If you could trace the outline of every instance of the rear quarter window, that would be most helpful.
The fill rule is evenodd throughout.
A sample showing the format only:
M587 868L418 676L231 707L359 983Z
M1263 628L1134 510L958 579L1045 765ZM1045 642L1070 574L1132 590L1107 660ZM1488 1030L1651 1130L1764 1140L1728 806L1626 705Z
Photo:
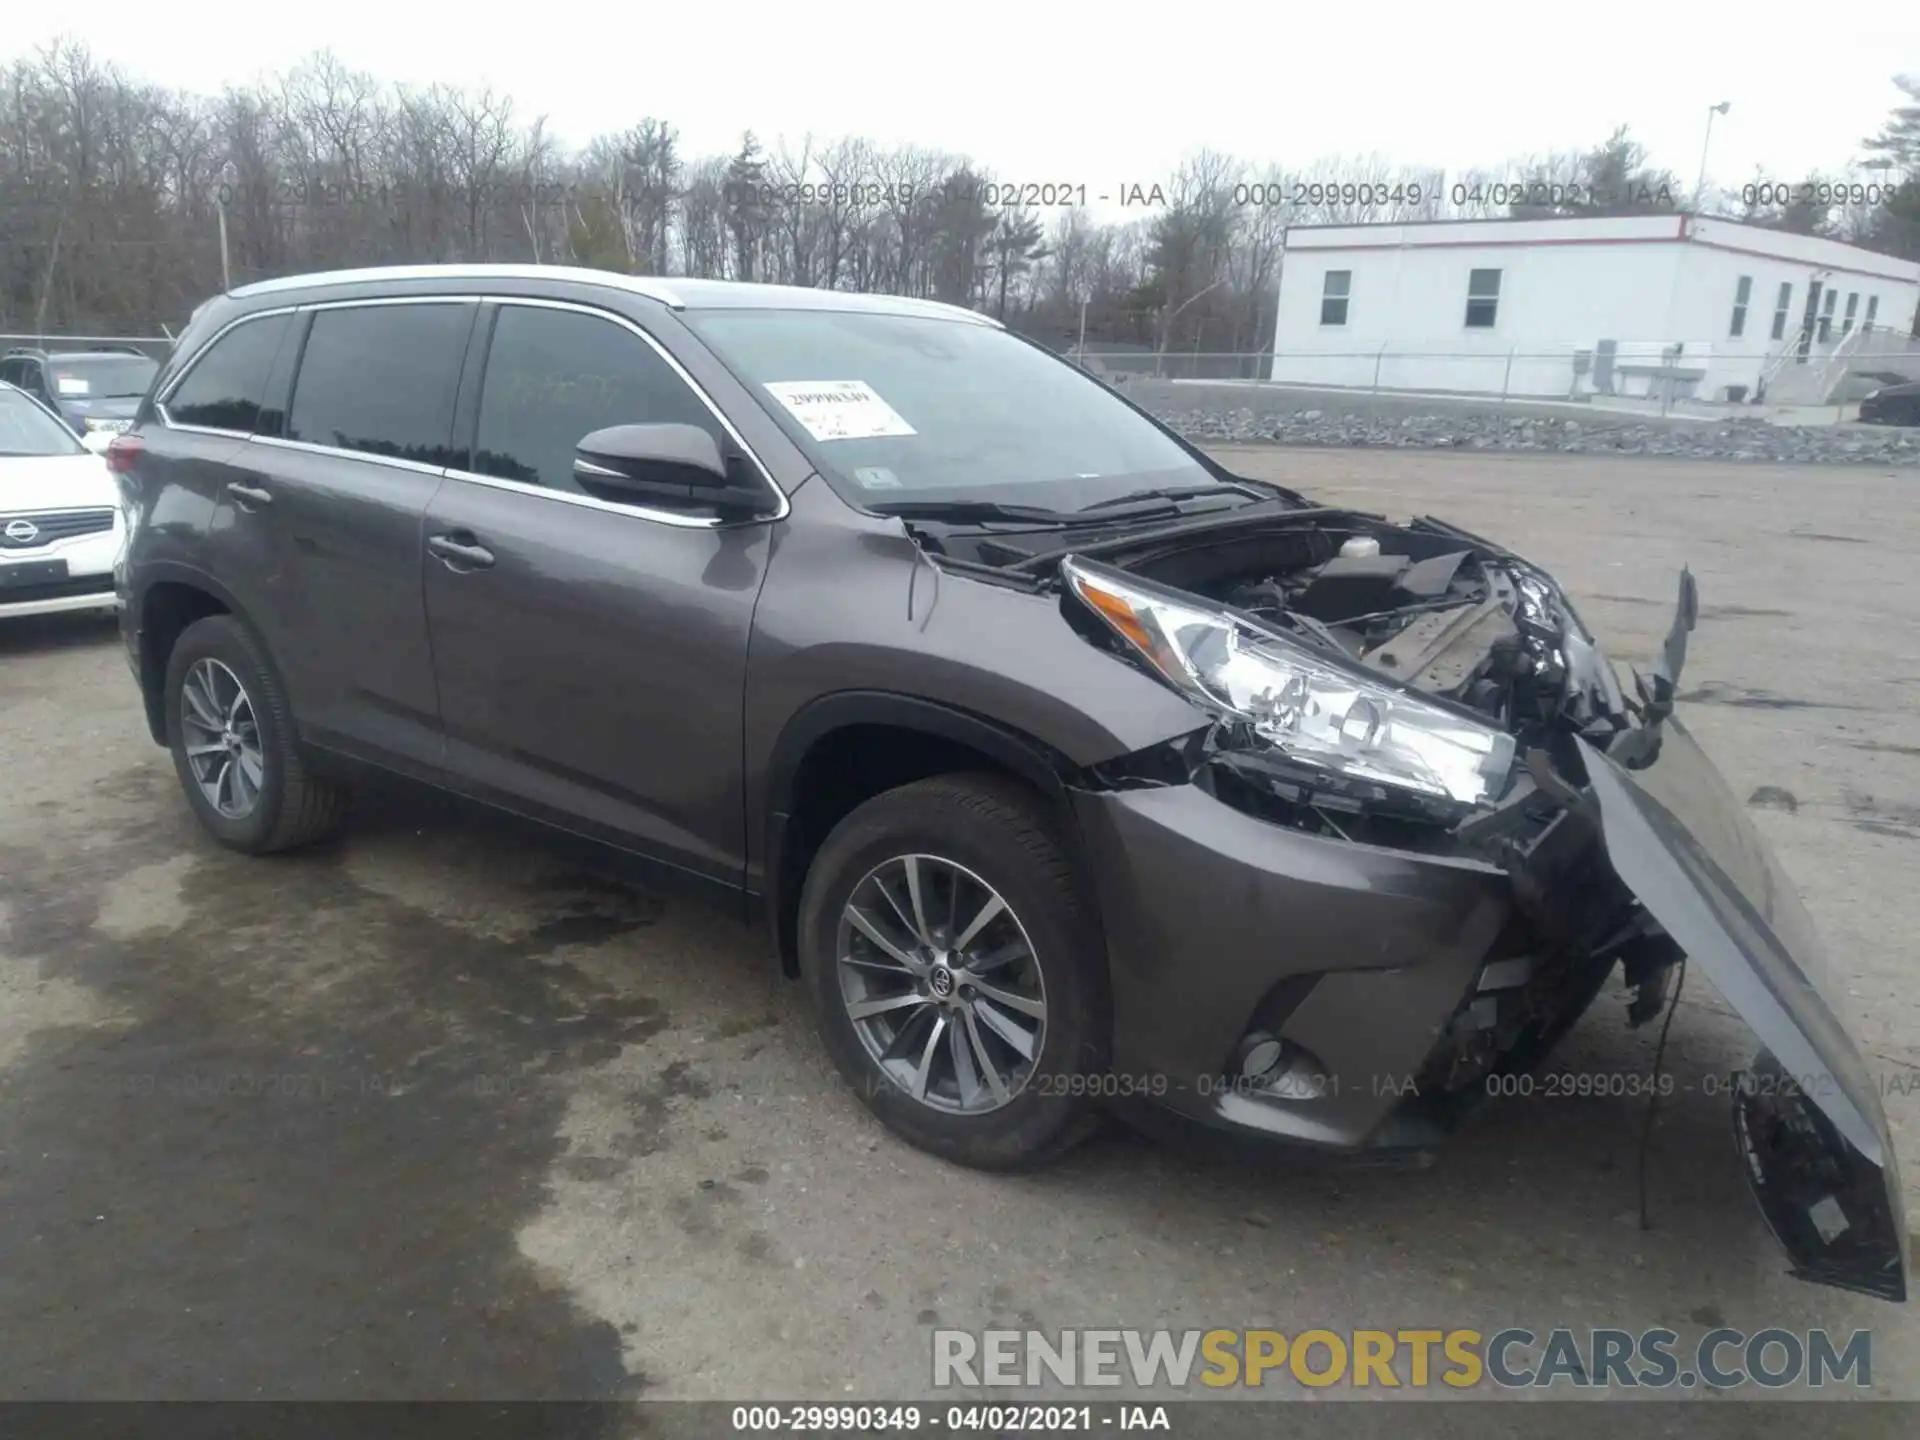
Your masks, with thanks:
M262 400L276 357L293 321L292 315L280 314L242 321L216 338L169 396L164 406L169 422L247 434L276 426L263 424ZM265 417L277 422L277 415Z

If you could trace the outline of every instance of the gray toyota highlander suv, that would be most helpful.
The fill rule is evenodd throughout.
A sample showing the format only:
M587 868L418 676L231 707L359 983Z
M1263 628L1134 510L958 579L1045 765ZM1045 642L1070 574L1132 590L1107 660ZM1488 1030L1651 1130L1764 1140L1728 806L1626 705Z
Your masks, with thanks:
M615 848L767 925L781 963L809 991L829 1050L857 1094L906 1140L966 1164L1011 1168L1056 1155L1116 1103L1243 1134L1349 1152L1424 1148L1545 1055L1620 969L1636 1024L1662 1013L1687 963L1703 968L1761 1041L1734 1084L1732 1146L1798 1275L1904 1300L1908 1229L1877 1087L1828 1003L1812 928L1742 809L1671 710L1698 602L1687 574L1655 673L1624 686L1553 579L1504 547L1429 517L1398 525L1236 476L1080 371L972 313L927 301L537 267L462 266L320 274L251 285L203 305L110 455L129 526L118 575L125 637L153 738L170 749L189 805L218 841L257 854L316 841L340 821L349 776L391 771Z

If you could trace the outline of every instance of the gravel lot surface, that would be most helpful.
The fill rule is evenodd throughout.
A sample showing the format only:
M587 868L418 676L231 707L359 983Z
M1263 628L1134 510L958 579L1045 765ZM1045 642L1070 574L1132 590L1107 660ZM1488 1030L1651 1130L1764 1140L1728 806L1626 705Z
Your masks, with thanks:
M1747 1197L1729 1141L1726 1102L1687 1089L1746 1060L1750 1037L1701 977L1690 978L1668 1050L1680 1088L1651 1139L1652 1231L1635 1220L1640 1102L1619 1098L1496 1101L1426 1172L1302 1169L1259 1155L1204 1157L1118 1130L1037 1177L997 1178L956 1170L894 1143L836 1083L794 986L780 977L756 931L615 882L547 841L416 801L369 798L343 841L299 856L249 861L203 838L143 723L112 627L71 617L0 625L0 1214L0 1397L865 1397L926 1395L932 1326L1577 1326L1873 1329L1875 1394L1920 1398L1920 1325L1903 1309L1792 1282ZM1920 1017L1913 937L1920 924L1920 513L1911 469L1271 448L1230 453L1244 469L1397 516L1431 511L1507 541L1557 571L1617 656L1645 664L1668 618L1682 561L1699 576L1704 615L1684 680L1688 716L1801 886L1846 985L1839 1004L1880 1075L1916 1208ZM1555 1058L1555 1070L1644 1075L1655 1036L1627 1029L1611 989ZM1856 1408L1849 1433L1910 1433L1911 1414ZM1473 1435L1507 1434L1525 1412L1480 1413Z
M1920 466L1920 428L1867 425L1778 425L1754 417L1717 421L1634 417L1581 405L1488 401L1250 386L1187 384L1134 380L1124 392L1187 436L1211 445L1275 442L1291 446L1456 449L1770 462Z

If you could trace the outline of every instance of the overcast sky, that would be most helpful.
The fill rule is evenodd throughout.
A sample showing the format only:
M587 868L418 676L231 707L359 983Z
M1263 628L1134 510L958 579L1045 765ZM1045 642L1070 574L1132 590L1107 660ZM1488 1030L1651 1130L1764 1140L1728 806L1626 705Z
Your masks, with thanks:
M1714 120L1709 176L1727 186L1845 166L1899 98L1891 73L1920 70L1920 2L1871 0L1797 14L1763 5L1297 4L1129 0L1096 7L938 5L924 1L515 7L437 5L414 12L396 0L218 6L204 23L191 6L94 0L77 5L20 3L0 29L0 59L28 54L61 33L78 37L135 76L207 94L288 66L321 47L387 80L495 85L570 145L652 115L678 126L690 156L731 149L748 126L769 141L856 134L965 152L1007 180L1114 186L1158 181L1202 145L1305 169L1319 156L1378 152L1397 161L1455 171L1525 153L1589 146L1623 122L1689 187L1698 171L1707 107L1727 99L1732 111Z

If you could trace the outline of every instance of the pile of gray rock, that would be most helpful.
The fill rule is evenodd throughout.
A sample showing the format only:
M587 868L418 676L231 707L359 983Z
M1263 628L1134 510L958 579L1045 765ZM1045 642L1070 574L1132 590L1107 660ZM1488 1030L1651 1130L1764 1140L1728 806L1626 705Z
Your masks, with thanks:
M1920 429L1870 426L1803 427L1740 419L1717 422L1647 421L1609 416L1578 419L1466 410L1455 414L1337 412L1319 409L1272 412L1220 407L1194 408L1148 403L1161 420L1191 439L1209 443L1277 443L1293 445L1522 451L1760 461L1920 465Z

